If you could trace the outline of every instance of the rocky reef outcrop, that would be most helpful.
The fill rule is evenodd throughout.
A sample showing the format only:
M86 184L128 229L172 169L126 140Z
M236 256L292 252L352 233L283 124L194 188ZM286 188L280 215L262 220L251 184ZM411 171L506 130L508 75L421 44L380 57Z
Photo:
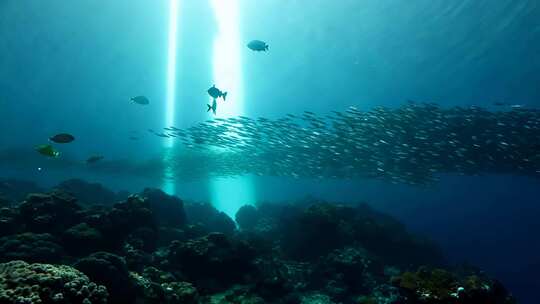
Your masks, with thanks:
M363 204L347 205L326 202L313 199L279 204L264 203L241 207L234 219L206 203L185 202L156 189L148 189L118 201L104 204L105 191L98 191L94 201L89 190L82 200L64 187L46 193L31 194L17 202L1 205L0 210L0 262L0 303L112 303L129 304L262 303L423 304L447 303L452 304L490 303L503 304L514 303L510 293L498 282L475 270L464 270L448 264L437 245L410 232L398 221ZM70 181L67 185L86 185L82 182Z

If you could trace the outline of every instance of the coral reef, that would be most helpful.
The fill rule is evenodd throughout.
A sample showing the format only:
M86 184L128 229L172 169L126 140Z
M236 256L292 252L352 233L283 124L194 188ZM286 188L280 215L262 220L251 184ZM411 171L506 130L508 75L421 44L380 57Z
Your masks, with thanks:
M231 218L209 204L186 202L155 189L145 189L140 195L133 195L111 205L109 194L98 186L75 180L62 183L64 190L32 194L19 204L11 202L0 207L0 263L0 288L0 304L45 303L114 303L127 304L264 303L287 304L307 303L380 304L464 304L481 303L510 304L514 300L501 284L474 270L449 267L436 244L410 233L394 218L376 211L364 204L342 205L309 198L296 202L277 204L265 203L243 206L235 216L239 229ZM75 187L74 195L83 195L82 202L66 192L67 186ZM56 266L26 263L58 263L72 266ZM24 279L16 278L11 274L25 274ZM95 200L90 190L97 187Z
M103 304L107 303L107 289L101 285L97 285L89 280L87 276L73 268L68 266L62 265L57 266L45 264L29 264L23 261L12 261L0 265L0 303L7 304L46 304L59 303L82 304Z

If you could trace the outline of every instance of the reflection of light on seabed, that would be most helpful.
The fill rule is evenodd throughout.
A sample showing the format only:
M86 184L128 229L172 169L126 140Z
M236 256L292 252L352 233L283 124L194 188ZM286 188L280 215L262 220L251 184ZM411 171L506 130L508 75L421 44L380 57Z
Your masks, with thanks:
M166 99L166 108L165 117L166 127L174 126L175 120L175 109L176 87L176 69L178 22L179 4L179 0L170 0L170 12L168 46L167 86ZM174 169L171 162L174 157L174 143L172 138L167 138L164 142L164 154L163 158L164 170L163 186L162 187L164 192L171 194L175 194Z
M214 42L213 65L215 86L220 89L228 92L227 101L218 100L217 117L227 117L240 115L244 114L242 78L242 69L240 57L240 48L245 44L240 40L239 17L239 0L212 0L211 2L215 13L218 27L218 34ZM236 178L230 178L214 179L210 181L210 186L212 201L217 208L232 216L238 208L247 203L253 203L254 195L253 183L250 177L240 177Z

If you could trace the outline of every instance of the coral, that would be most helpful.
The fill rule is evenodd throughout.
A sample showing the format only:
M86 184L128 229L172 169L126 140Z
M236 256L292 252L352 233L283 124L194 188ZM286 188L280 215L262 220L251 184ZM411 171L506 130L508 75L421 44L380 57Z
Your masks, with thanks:
M55 191L49 194L30 194L23 203L19 205L20 222L24 224L28 232L43 233L48 233L57 234L78 223L79 219L78 211L81 209L76 203L76 199L65 192Z
M253 265L254 251L246 243L234 240L221 233L212 233L204 237L188 241L184 243L174 242L170 245L169 249L168 260L172 268L177 268L187 277L189 281L193 282L204 290L211 290L220 289L242 281L246 275L252 273L254 269Z
M21 260L28 262L60 262L64 254L63 249L56 241L56 240L51 234L44 234L25 233L21 234L7 236L0 238L0 261Z
M183 228L186 223L186 214L185 214L183 201L176 197L167 194L161 190L157 189L146 188L140 195L145 198L148 203L154 217L155 222L161 227Z
M45 264L31 264L21 261L14 261L0 264L0 303L7 304L46 304L59 303L82 304L106 304L108 294L105 287L92 282L82 273L71 267L62 265L56 266Z
M86 274L92 281L106 286L109 292L109 303L131 303L134 299L134 292L135 288L134 283L130 280L130 276L127 267L123 258L113 254L105 252L97 252L79 260L75 263L74 267Z

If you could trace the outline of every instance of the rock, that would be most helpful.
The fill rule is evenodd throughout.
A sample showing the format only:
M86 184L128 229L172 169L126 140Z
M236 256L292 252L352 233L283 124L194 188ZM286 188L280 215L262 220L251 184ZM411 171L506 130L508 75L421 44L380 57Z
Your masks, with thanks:
M0 208L0 237L17 233L22 231L22 224L17 222L18 215L13 208Z
M71 267L62 265L56 266L45 264L31 264L21 261L13 261L4 264L0 264L0 303L7 304L38 304L59 303L82 304L106 304L108 295L107 291L105 287L92 282L82 273Z
M235 222L226 214L215 209L211 204L205 203L198 203L193 202L189 203L185 203L185 207L188 221L190 224L194 224L201 225L205 231L210 232L218 232L226 234L230 236L234 234L236 227Z
M53 263L60 262L65 256L63 248L58 244L56 239L52 235L48 234L21 233L23 234L11 235L0 238L0 261L21 260L28 262L38 262Z
M55 188L60 189L73 195L78 198L82 205L88 206L97 204L110 206L119 201L126 199L128 196L125 192L121 193L116 193L100 184L87 182L81 179L69 179L58 184Z
M350 241L351 237L348 227L344 225L344 220L339 216L343 213L335 205L327 204L313 205L296 217L287 221L283 227L284 231L282 243L282 248L285 254L292 259L301 260L314 260L331 252L331 251L342 247Z
M162 283L161 285L165 293L165 297L166 303L175 304L198 304L199 295L197 290L191 283L187 282L171 282L169 283Z
M240 304L262 304L267 303L261 298L255 294L251 293L249 289L243 286L236 286L221 293L220 293L205 297L202 303L211 304L227 304L231 303Z
M177 269L199 288L204 291L223 289L236 283L243 282L246 277L253 274L255 269L253 264L254 252L246 243L233 240L221 233L212 233L204 237L182 243L178 242L173 242L169 248L168 260L171 268Z
M14 179L0 179L0 196L11 202L18 202L23 200L31 193L41 193L45 191L34 182Z
M253 230L256 226L260 219L260 215L258 212L257 208L251 205L243 205L237 212L235 216L236 222L242 230Z
M315 269L314 278L325 278L321 281L317 279L319 287L325 287L327 292L335 298L346 299L340 298L344 295L357 294L367 294L377 286L378 282L385 282L384 271L384 264L381 263L372 256L365 249L356 247L346 247L344 248L335 250L323 259L320 260ZM332 284L328 285L329 280Z
M154 217L155 222L161 227L183 228L186 223L186 216L183 202L177 197L169 195L158 189L146 188L141 194L142 197L146 198Z
M74 267L85 274L94 282L106 286L109 293L109 303L132 303L135 298L135 287L134 282L132 282L125 262L121 257L107 252L97 252L79 260L75 263Z
M63 233L62 238L65 249L70 253L76 255L82 255L87 254L98 251L102 248L103 237L100 231L94 228L83 222L71 227Z
M93 218L94 226L103 234L106 247L115 250L121 249L130 234L140 231L130 239L133 242L143 242L138 244L132 244L138 248L148 248L153 249L157 241L155 236L152 236L151 239L147 238L148 234L148 230L153 231L149 234L154 235L157 230L153 215L148 202L139 196L133 195L128 198L125 202L115 204L112 209L103 214L96 214ZM143 233L141 229L147 229ZM145 241L151 242L146 245Z
M437 268L433 269L426 267L421 267L415 272L406 272L397 277L392 280L394 285L398 286L409 300L405 303L437 304L438 303L455 303L464 304L485 303L514 304L515 301L499 282L474 274L465 276L456 274L444 269Z
M60 234L68 228L78 223L79 219L78 211L81 209L76 203L76 199L67 193L59 191L55 191L48 194L37 193L28 195L25 201L18 206L19 212L20 222L24 224L28 232Z

